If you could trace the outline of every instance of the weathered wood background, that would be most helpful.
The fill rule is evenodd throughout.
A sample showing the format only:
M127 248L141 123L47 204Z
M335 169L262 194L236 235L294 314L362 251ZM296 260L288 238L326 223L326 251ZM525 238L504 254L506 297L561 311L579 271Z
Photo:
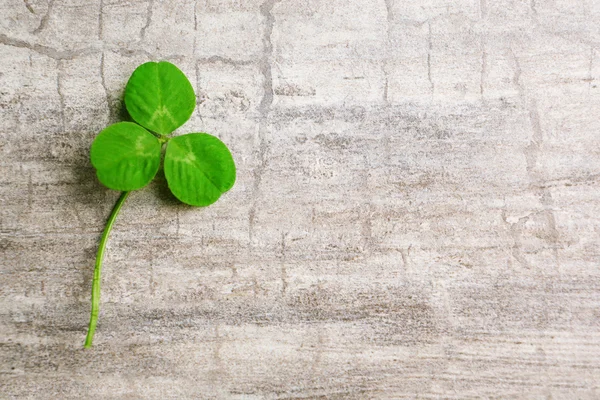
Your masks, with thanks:
M132 1L110 0L0 0L0 397L49 399L128 398L268 399L301 398L373 399L424 398L510 398L595 399L600 397L600 49L600 2L593 0L420 0L216 0ZM169 194L163 176L130 197L115 227L104 267L100 323L93 350L82 350L88 320L91 279L96 248L105 220L119 194L100 186L87 158L91 141L104 126L126 118L121 102L124 85L135 67L145 61L162 59L176 63L195 84L198 110L180 132L206 131L217 135L231 147L238 166L238 184L216 204L202 210L181 205Z

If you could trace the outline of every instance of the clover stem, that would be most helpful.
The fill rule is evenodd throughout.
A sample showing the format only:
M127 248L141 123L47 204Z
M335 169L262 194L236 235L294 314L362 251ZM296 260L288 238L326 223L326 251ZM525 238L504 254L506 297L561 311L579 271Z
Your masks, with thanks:
M84 346L86 349L91 347L97 323L99 311L101 274L102 263L106 246L110 232L118 214L123 204L127 198L130 192L124 191L117 201L109 217L100 241L96 259L92 287L91 303L92 302L90 319L88 331Z
M166 143L168 142L170 138L168 136L164 135L161 134L158 138L159 142L162 144Z

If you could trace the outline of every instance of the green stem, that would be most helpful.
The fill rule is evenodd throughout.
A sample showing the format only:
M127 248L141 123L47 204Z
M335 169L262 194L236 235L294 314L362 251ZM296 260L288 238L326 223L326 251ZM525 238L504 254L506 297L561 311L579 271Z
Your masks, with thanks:
M102 263L107 242L110 232L118 214L123 204L127 198L130 192L126 191L121 194L109 217L100 241L96 259L93 279L91 300L92 302L91 313L88 331L84 346L86 349L91 347L98 319L100 298L100 282Z

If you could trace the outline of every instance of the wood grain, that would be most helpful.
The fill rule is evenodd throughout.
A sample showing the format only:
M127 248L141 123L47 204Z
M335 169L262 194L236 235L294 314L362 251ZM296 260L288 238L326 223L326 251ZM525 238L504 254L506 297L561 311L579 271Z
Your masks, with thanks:
M311 399L489 398L594 399L600 397L600 154L598 150L600 105L599 8L594 2L380 1L224 1L34 1L0 0L0 245L0 393L2 398ZM164 174L129 198L115 226L104 266L100 320L93 350L84 351L94 257L100 233L118 194L100 186L88 159L91 140L109 123L128 119L122 104L123 88L132 70L143 61L166 59L180 66L195 86L199 107L180 132L210 132L231 147L239 171L234 189L209 208L191 208L178 203L167 190Z

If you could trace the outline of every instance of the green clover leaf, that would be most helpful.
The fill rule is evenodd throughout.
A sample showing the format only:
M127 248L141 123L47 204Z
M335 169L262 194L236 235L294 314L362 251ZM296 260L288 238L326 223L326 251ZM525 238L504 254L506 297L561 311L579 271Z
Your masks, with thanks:
M100 297L100 277L104 252L109 235L115 220L130 192L146 186L154 177L159 169L163 144L167 144L164 165L165 174L170 190L181 201L192 206L207 206L218 200L222 194L232 188L236 178L236 167L230 151L224 143L214 136L204 133L193 133L171 138L167 136L189 119L195 107L195 95L192 86L184 74L173 64L162 61L142 64L133 73L127 84L124 99L127 110L135 122L124 122L113 124L102 131L91 144L90 157L100 182L110 189L123 191L109 217L98 248L92 286L92 305L88 333L83 347L91 347L98 320Z
M159 169L161 154L161 143L156 137L137 124L129 122L121 122L109 126L100 133L93 142L90 153L92 165L96 168L98 180L110 189L128 191L139 189L147 185L154 177Z
M133 119L148 130L164 135L169 134L182 125L190 118L196 105L196 100L193 88L183 72L174 65L168 62L163 61L158 63L150 62L140 65L133 73L126 86L124 99L127 110Z
M173 194L180 200L185 203L196 206L207 206L218 200L222 193L226 192L233 186L236 176L235 164L229 150L224 143L214 136L204 133L192 133L172 138L168 143L164 163L164 170L168 185Z

